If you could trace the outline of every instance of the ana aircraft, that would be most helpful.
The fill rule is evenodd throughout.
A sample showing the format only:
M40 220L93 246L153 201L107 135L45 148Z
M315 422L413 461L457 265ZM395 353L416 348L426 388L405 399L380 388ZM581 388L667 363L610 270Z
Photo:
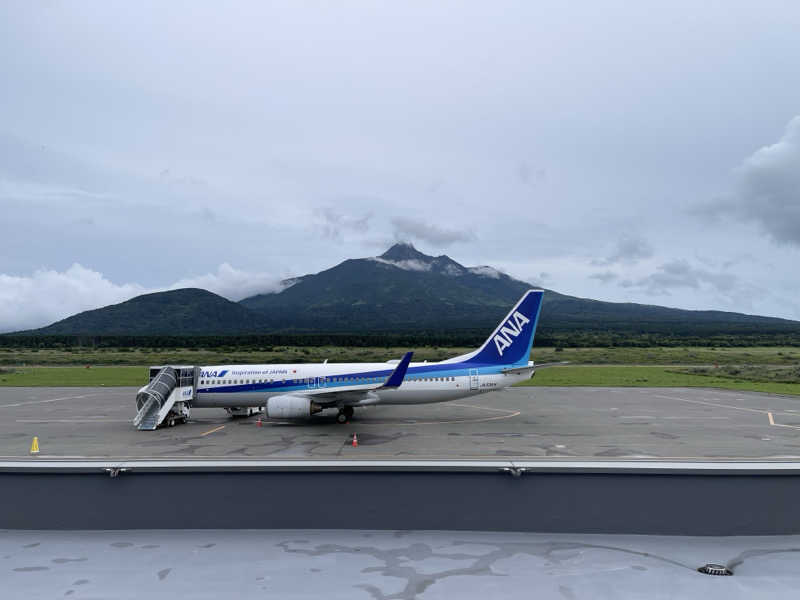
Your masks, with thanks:
M528 290L479 349L467 354L439 362L411 362L412 352L406 353L401 360L387 363L332 363L280 365L233 365L201 367L195 383L196 392L191 402L192 407L234 407L265 406L267 417L286 419L307 418L326 409L338 409L337 421L344 423L351 419L355 408L374 405L432 403L454 400L504 388L533 376L534 364L529 358L542 303L543 290Z

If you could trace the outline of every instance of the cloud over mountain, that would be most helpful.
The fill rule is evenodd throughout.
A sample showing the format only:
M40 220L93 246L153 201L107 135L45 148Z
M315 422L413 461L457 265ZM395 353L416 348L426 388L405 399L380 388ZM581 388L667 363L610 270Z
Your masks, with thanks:
M0 274L0 333L40 327L79 312L121 302L145 293L175 289L194 287L206 289L234 301L259 293L266 293L282 289L279 279L268 274L249 272L237 269L226 263L221 264L216 272L182 279L168 286L150 289L136 283L116 284L99 272L76 263L63 271L41 269L28 276L17 276Z

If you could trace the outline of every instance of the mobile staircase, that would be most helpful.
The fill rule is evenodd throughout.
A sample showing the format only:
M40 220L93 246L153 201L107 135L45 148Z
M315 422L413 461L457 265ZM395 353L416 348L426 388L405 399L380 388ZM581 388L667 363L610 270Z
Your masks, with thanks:
M134 426L139 430L154 430L162 425L173 426L180 422L185 422L190 416L191 401L194 399L195 387L199 369L191 366L181 367L164 366L150 368L150 382L139 390L136 397L137 413L133 421Z

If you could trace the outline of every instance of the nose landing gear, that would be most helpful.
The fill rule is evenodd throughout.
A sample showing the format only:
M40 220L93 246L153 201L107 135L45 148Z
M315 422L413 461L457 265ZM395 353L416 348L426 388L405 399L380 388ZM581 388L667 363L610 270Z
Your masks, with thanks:
M354 411L353 407L349 406L346 406L339 409L339 412L336 419L339 424L344 424L348 422L353 417Z

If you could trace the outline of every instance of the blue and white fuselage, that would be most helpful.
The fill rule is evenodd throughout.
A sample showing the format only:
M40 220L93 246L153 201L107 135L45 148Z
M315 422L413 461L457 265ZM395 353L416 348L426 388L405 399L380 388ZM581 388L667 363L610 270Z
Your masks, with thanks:
M260 365L225 365L201 367L192 404L197 407L226 407L265 406L270 417L302 417L329 408L337 408L352 415L352 407L385 404L414 404L450 401L504 388L531 377L535 368L529 357L540 312L543 295L542 290L528 290L481 347L467 354L439 362L410 362L411 352L401 360L387 363L344 363Z

